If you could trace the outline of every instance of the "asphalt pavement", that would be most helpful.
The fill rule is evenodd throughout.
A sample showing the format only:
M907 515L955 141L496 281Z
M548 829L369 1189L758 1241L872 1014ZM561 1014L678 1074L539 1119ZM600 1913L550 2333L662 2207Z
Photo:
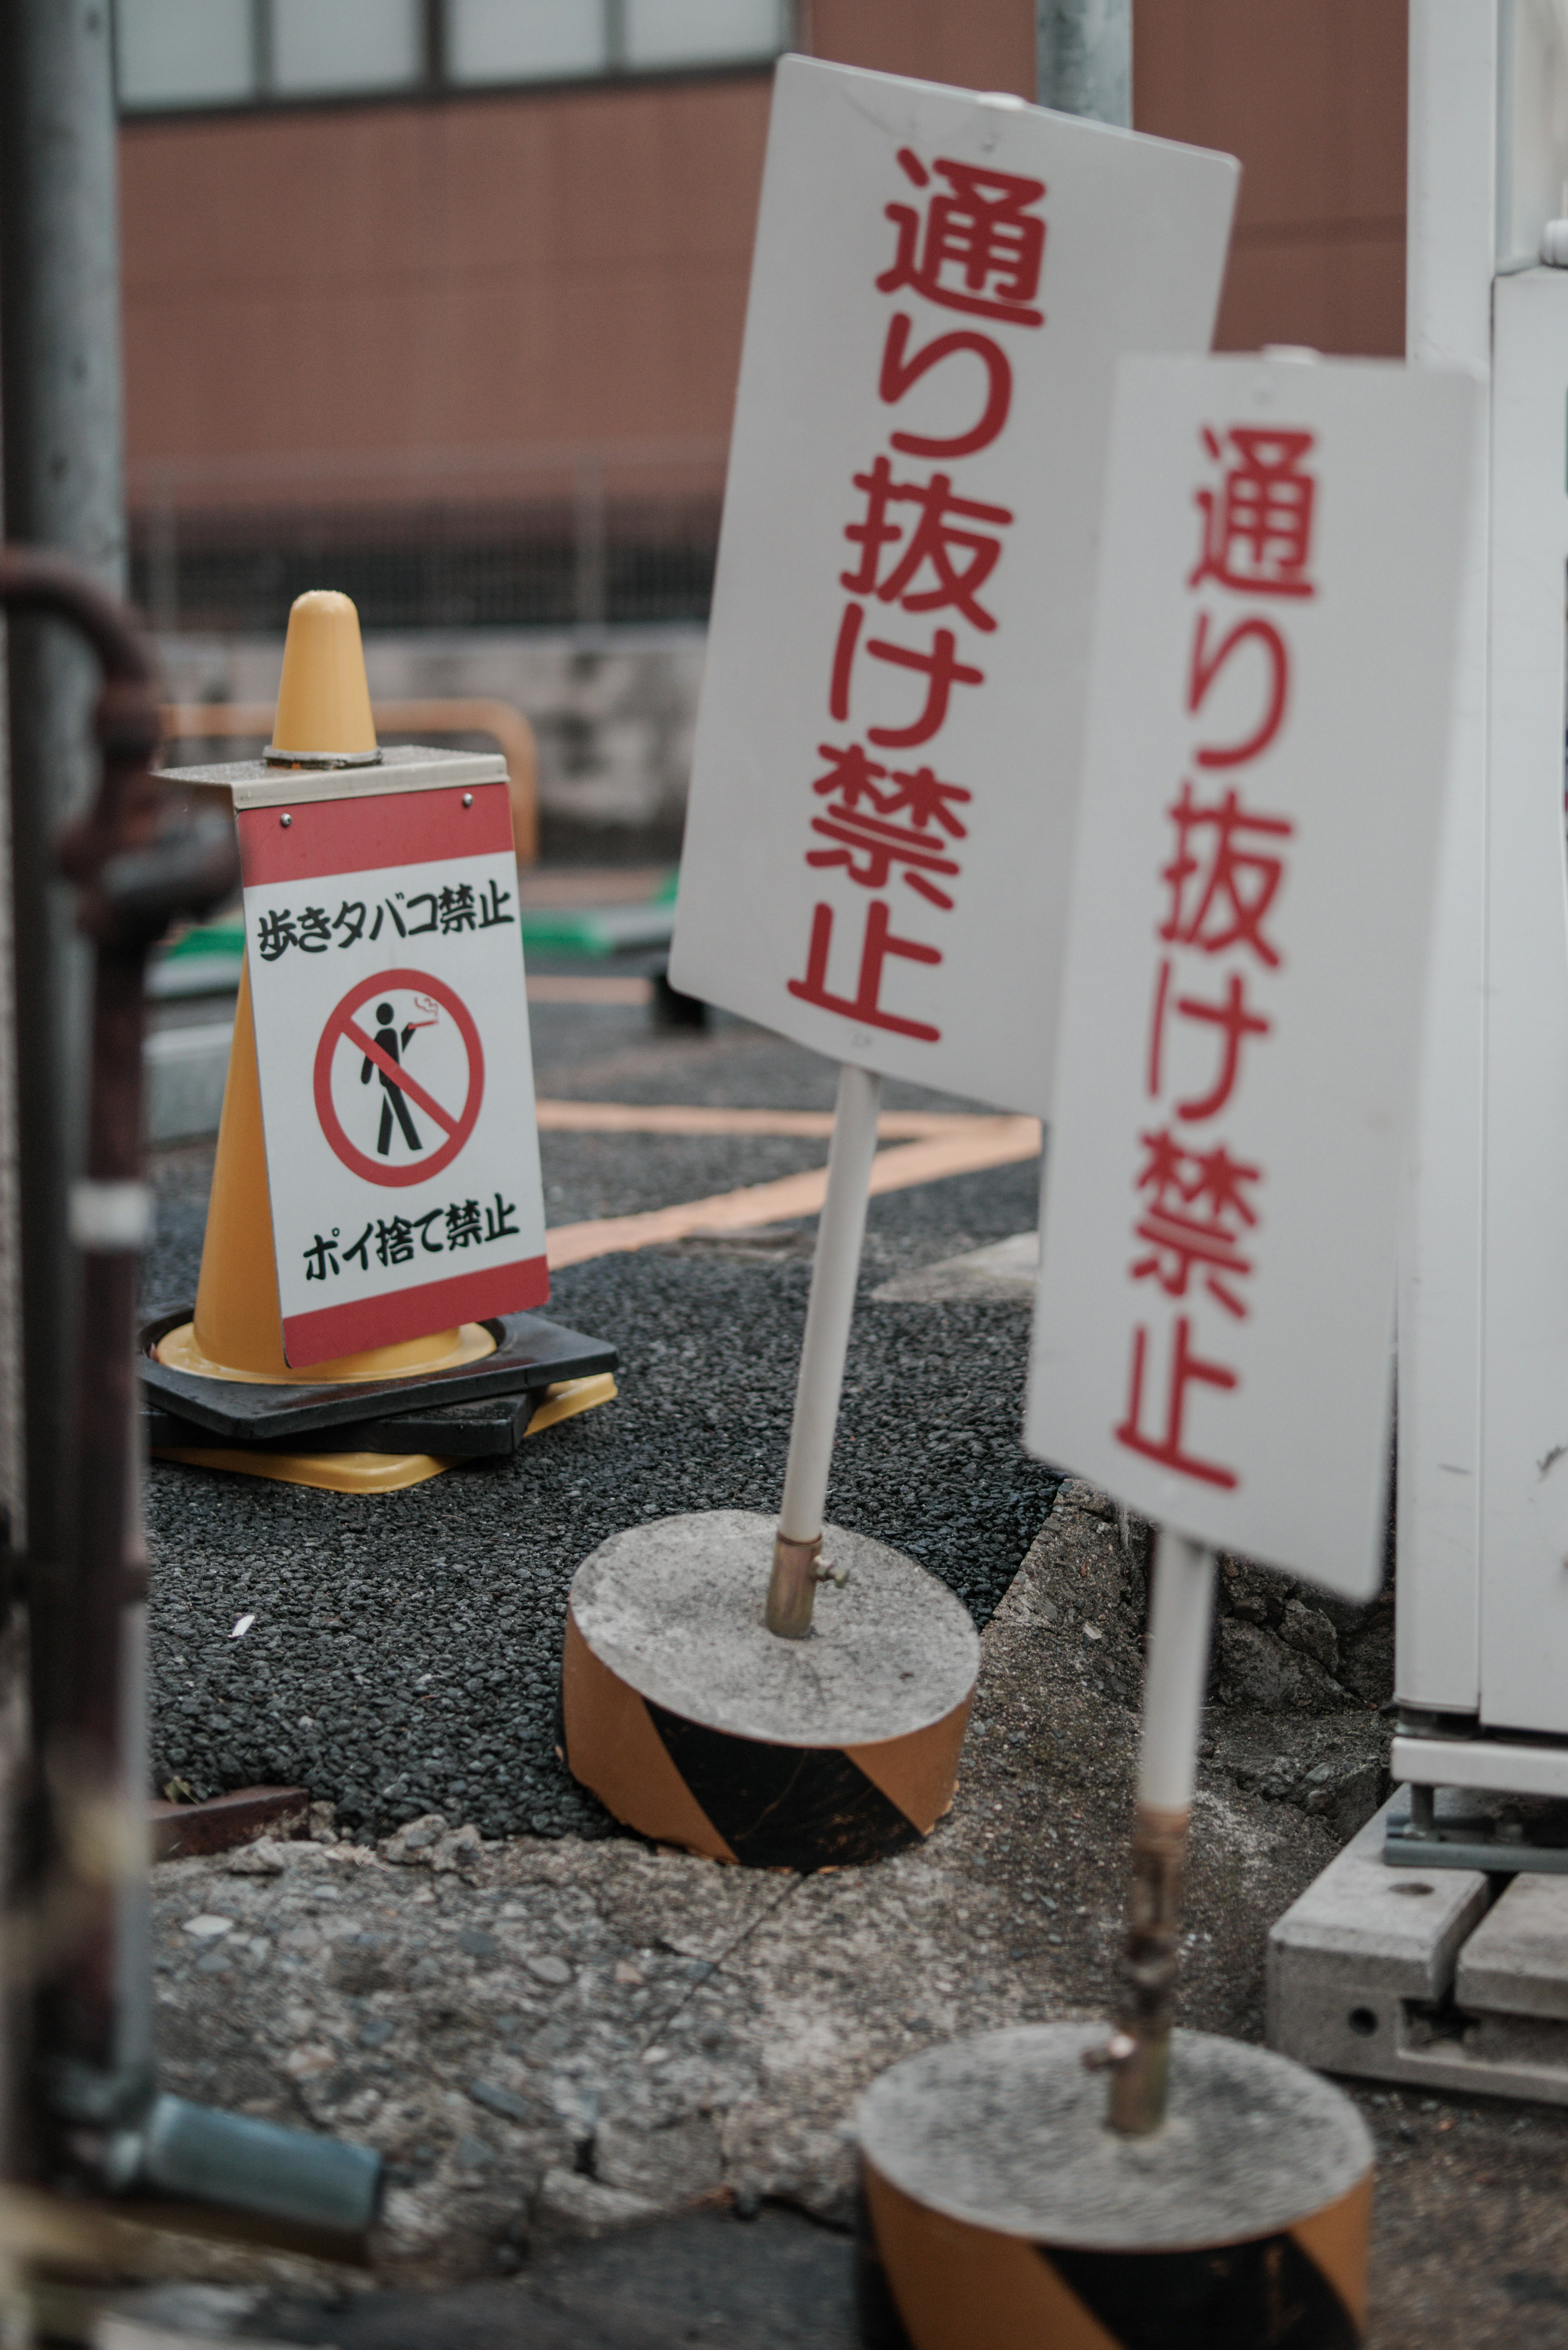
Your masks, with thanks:
M770 1232L607 1256L558 1274L550 1312L620 1349L619 1399L526 1440L512 1461L466 1465L391 1495L344 1496L171 1463L152 1463L149 1477L153 1779L198 1798L252 1783L303 1783L364 1839L431 1811L474 1823L484 1835L607 1834L608 1817L564 1772L553 1753L557 1675L568 1584L579 1562L611 1532L645 1519L711 1506L774 1510L782 1482L815 1222ZM1019 1443L1028 1315L986 1305L885 1303L870 1294L891 1277L1033 1226L1039 1163L1026 1162L890 1194L873 1201L828 1508L833 1520L899 1546L949 1583L983 1627L1045 1517L1058 1480ZM830 1109L836 1084L834 1065L743 1024L721 1018L706 1031L662 1031L637 1006L535 1005L535 1076L541 1095L610 1101ZM825 1163L826 1144L788 1137L543 1136L547 1222L558 1224L690 1201ZM150 1310L188 1304L194 1295L213 1152L205 1144L152 1155L160 1213L143 1294ZM907 1085L888 1087L888 1107L974 1107Z

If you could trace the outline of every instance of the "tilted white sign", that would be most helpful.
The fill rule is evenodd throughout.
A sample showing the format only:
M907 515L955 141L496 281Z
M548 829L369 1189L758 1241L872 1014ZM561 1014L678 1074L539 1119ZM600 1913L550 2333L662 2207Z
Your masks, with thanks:
M509 800L504 781L369 792L333 779L344 795L327 798L318 778L280 778L263 786L269 804L240 810L247 951L286 1359L301 1367L545 1303L549 1290Z
M1386 1492L1397 1218L1443 785L1477 386L1465 377L1366 363L1128 359L1118 373L1025 1436L1031 1447L1189 1537L1279 1565L1352 1597L1376 1588Z
M828 1055L1023 1110L1042 1110L1046 1097L1088 648L1089 599L1113 367L1121 351L1206 348L1220 286L1238 169L1230 159L971 93L789 57L778 68L681 872L671 972L676 987L747 1015Z

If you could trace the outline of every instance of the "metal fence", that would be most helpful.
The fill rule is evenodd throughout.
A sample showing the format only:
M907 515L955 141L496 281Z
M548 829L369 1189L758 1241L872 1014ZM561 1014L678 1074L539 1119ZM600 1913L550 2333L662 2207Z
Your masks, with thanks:
M722 448L710 442L655 448L545 452L410 452L395 461L310 459L247 465L167 466L133 474L131 565L133 596L161 630L238 632L275 630L293 597L309 587L330 584L353 597L366 628L549 627L706 619L711 596L719 525Z

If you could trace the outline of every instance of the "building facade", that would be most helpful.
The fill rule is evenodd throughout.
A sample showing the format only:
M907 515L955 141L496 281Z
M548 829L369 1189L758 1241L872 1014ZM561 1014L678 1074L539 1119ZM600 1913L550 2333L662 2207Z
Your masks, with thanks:
M377 629L543 628L700 620L706 608L774 57L782 48L970 86L1033 94L1033 0L118 0L129 435L137 591L164 628L275 629L292 592L330 572ZM1246 172L1219 339L1231 348L1288 341L1349 352L1403 349L1405 0L1138 0L1134 40L1137 126L1239 153Z

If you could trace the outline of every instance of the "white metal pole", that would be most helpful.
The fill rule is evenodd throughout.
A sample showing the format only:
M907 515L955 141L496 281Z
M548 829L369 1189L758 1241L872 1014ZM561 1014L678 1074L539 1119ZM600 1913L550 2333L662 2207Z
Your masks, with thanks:
M1195 1782L1198 1739L1207 1678L1216 1558L1208 1547L1162 1530L1154 1559L1124 1982L1116 2033L1108 2052L1112 2071L1108 2122L1126 2135L1147 2135L1165 2121L1182 1875Z
M1216 1561L1212 1550L1164 1530L1159 1534L1149 1613L1144 1708L1137 1791L1137 1804L1168 1812L1189 1812L1195 1782L1198 1737L1206 1683Z
M784 1638L804 1638L810 1629L830 1467L867 1213L871 1163L876 1151L880 1077L846 1064L841 1070L825 1201L820 1216L783 1498L766 1610L767 1627Z

